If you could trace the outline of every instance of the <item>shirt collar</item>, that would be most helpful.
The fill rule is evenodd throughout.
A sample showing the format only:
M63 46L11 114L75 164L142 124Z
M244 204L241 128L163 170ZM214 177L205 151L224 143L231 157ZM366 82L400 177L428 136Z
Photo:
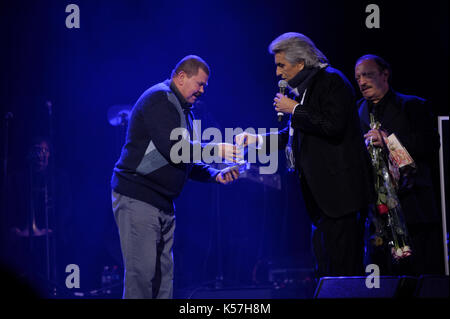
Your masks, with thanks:
M375 106L380 107L384 106L391 98L393 95L393 90L390 88L389 88L385 95L380 99L378 103L373 103L372 101L368 101L368 102L371 107Z

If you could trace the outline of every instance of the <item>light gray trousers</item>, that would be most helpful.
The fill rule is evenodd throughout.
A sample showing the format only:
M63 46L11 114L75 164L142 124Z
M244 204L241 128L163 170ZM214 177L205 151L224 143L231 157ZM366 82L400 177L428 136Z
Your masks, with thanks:
M167 213L147 203L117 193L112 191L112 206L116 223L118 227L121 247L125 270L123 298L128 299L173 298L173 257L172 253L175 225L175 216Z

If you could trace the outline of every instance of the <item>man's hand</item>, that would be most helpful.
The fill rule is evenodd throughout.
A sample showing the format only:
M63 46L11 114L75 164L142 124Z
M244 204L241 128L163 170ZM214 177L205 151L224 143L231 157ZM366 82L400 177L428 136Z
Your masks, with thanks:
M30 229L26 228L23 230L20 229L16 227L15 227L11 229L11 230L13 234L19 237L28 237L29 235L29 230ZM36 236L42 236L48 233L50 234L53 232L52 229L40 229L36 227L33 227L33 235Z
M239 170L237 169L233 169L228 171L224 173L225 168L224 170L220 171L220 172L216 177L216 181L222 184L227 184L239 178Z
M371 141L374 146L380 147L383 145L382 138L386 141L387 137L387 133L384 131L376 129L371 129L364 135L365 141L366 146L369 146Z
M246 133L248 132L244 132L240 134L239 133L236 137L235 135L235 144L241 147L245 147L249 145L256 144L258 141L258 137L256 134Z
M218 143L219 151L219 156L227 161L235 163L238 162L244 158L242 152L242 150L235 145L228 143L220 143L219 145Z
M275 111L280 112L288 114L292 114L295 106L299 103L291 99L286 96L281 94L282 93L277 93L275 99L274 97L274 101Z

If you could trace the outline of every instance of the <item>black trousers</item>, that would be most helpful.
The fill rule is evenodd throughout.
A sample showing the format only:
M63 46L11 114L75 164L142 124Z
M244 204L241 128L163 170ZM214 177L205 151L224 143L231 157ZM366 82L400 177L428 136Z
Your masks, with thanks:
M304 178L301 178L301 183L302 191L307 211L313 226L311 242L315 263L315 274L317 279L326 276L361 276L365 275L363 263L364 259L364 229L365 215L358 212L353 212L339 218L332 218L326 215L318 206Z

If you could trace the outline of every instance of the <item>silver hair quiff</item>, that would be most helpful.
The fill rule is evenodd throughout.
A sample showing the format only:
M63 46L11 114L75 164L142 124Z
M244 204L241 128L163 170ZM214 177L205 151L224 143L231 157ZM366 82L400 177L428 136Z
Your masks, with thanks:
M280 52L284 52L287 61L292 64L296 64L302 61L304 61L306 67L310 66L315 67L323 67L328 64L328 60L326 57L315 45L308 37L302 34L293 32L289 32L281 35L271 42L268 49L271 54L275 54Z

